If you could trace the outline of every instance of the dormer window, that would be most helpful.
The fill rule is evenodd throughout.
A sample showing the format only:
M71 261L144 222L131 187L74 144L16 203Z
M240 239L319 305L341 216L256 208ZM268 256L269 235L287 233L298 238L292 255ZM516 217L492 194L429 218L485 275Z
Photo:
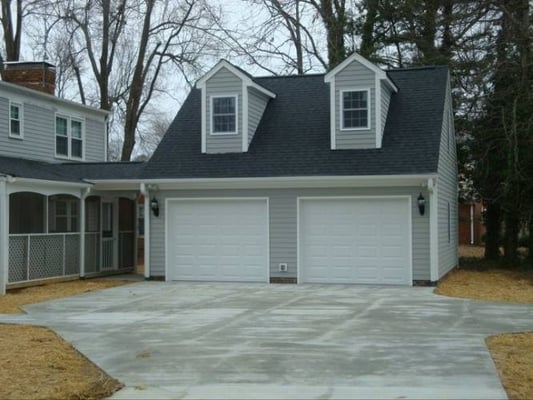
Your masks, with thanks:
M362 90L341 90L341 97L342 110L341 115L341 130L355 130L370 129L370 109L369 105L370 89L364 89Z
M211 134L237 134L237 96L212 96L212 121Z

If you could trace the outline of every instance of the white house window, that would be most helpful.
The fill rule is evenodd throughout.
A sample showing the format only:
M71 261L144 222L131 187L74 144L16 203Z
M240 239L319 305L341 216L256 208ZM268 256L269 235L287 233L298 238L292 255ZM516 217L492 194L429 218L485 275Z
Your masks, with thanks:
M341 91L341 106L342 110L341 115L341 129L345 130L366 129L370 128L369 90L351 90Z
M9 135L12 137L22 138L23 134L22 129L22 105L15 103L10 103Z
M82 125L81 121L71 120L71 156L77 158L82 158L83 143L82 136Z
M80 120L64 116L56 116L56 156L60 157L78 159L83 159L83 122Z
M212 125L211 134L237 134L237 96L218 96L216 97L212 97Z
M50 232L78 232L78 200L74 199L57 197L50 197Z

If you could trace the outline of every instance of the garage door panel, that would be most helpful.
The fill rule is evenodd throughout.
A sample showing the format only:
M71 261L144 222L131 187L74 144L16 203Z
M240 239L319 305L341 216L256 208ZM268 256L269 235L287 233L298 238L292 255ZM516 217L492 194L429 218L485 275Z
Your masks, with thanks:
M300 255L299 265L300 271L300 280L304 282L325 283L404 284L410 284L410 271L409 248L410 238L408 198L390 198L370 199L360 198L345 198L341 199L302 199L300 205L300 235L299 239Z
M259 199L190 200L169 201L167 225L167 264L168 279L185 280L232 281L256 281L265 282L268 278L268 213L266 200Z

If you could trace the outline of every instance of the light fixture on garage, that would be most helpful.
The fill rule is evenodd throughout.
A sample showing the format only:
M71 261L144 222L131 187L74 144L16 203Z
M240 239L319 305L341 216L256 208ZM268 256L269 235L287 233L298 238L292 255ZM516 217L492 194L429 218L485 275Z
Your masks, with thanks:
M420 214L421 215L423 216L425 212L425 209L426 201L422 193L420 193L417 199L417 202Z
M158 200L154 197L153 197L150 203L151 209L154 215L154 216L158 217L159 215L159 207Z

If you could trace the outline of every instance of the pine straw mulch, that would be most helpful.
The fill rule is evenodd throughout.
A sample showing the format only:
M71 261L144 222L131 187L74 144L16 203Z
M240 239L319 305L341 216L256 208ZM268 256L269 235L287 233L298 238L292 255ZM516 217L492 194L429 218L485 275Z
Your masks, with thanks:
M459 250L463 257L459 263L465 267L454 270L440 282L435 292L442 295L480 300L522 303L533 303L533 270L529 270L488 264L481 259L483 252L483 247L461 246ZM516 333L496 335L487 338L486 342L499 373L500 377L510 399L533 399L533 332L531 333Z
M507 334L492 336L487 338L486 342L499 373L500 377L508 395L511 400L526 399L533 399L533 333L518 333L514 334Z
M37 303L45 301L67 297L83 293L133 283L133 281L106 279L94 279L76 280L64 282L50 283L31 287L16 289L10 289L5 296L0 296L0 314L13 314L22 312L20 307L24 305Z
M25 325L0 324L0 399L104 399L123 387L121 383L107 375L76 350L72 346L50 330L45 328ZM12 289L4 296L0 296L0 313L22 313L21 306L66 297L87 292L133 283L132 281L104 279L87 279L47 284L19 289Z
M54 333L45 328L21 325L0 325L0 376L0 399L104 399L123 387L121 383L106 374Z

